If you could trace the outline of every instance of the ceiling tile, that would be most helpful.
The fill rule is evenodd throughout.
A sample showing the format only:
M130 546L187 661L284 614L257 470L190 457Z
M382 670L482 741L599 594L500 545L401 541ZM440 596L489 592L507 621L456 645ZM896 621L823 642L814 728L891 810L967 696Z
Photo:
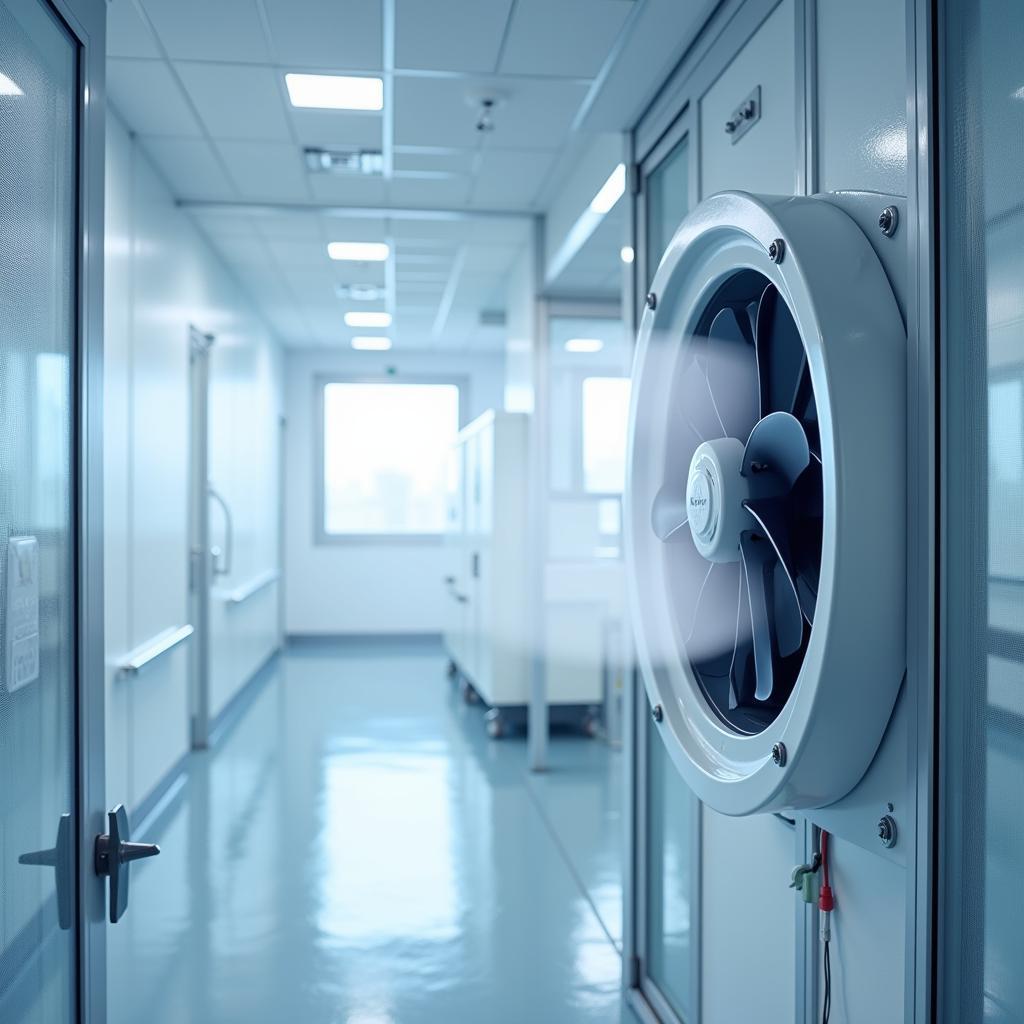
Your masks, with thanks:
M398 206L406 205L416 207L435 208L465 205L470 192L471 180L467 175L452 175L438 178L393 177L388 186L388 193L391 204Z
M512 0L429 0L397 0L396 14L395 67L402 68L491 73L495 70Z
M263 0L271 32L271 44L278 63L298 68L316 68L324 70L376 70L382 68L382 31L381 0L345 0L344 4L336 0Z
M133 131L140 134L201 138L202 130L172 73L165 62L157 60L115 59L107 61L107 84L111 102Z
M270 56L255 0L146 0L142 0L143 7L149 16L164 47L171 58L189 60L236 61L256 63L268 63Z
M484 207L530 209L554 161L554 154L544 152L496 151L484 152L472 195L472 204Z
M111 0L107 8L107 57L116 57L157 58L161 55L149 26L144 23L132 0Z
M494 115L495 130L485 136L488 147L530 149L561 148L573 119L586 94L586 86L576 82L544 80L460 79L409 79L397 78L394 89L395 144L474 149L480 145L482 135L475 129L475 114L465 97L483 93L501 97Z
M519 0L512 18L500 68L502 73L593 78L598 74L627 16L636 6L634 0L559 0L558 4L547 0Z
M303 145L345 149L351 147L378 150L382 149L382 117L377 113L326 111L294 108L289 105L287 110L298 139Z
M176 67L186 89L208 130L216 139L286 141L290 139L280 87L273 69L232 65L178 63Z
M301 201L310 198L306 183L306 174L301 155L291 143L276 143L224 141L217 144L240 196L244 198L273 202Z
M183 199L226 200L236 198L235 191L209 143L201 139L177 139L141 136L140 140L143 148L151 157L167 179L175 198Z
M345 176L326 174L311 174L308 179L314 198L318 201L349 205L363 206L377 204L382 205L386 204L386 186L384 180L378 177Z
M432 149L425 147L410 147L403 149L396 149L393 156L394 170L399 171L420 171L460 173L469 174L473 168L478 152L474 149Z

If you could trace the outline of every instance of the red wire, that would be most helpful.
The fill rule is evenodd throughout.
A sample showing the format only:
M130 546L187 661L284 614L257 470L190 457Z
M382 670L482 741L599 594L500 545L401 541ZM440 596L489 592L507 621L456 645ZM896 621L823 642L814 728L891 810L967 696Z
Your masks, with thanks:
M823 873L823 879L825 886L829 885L828 845L829 833L822 829L820 842Z

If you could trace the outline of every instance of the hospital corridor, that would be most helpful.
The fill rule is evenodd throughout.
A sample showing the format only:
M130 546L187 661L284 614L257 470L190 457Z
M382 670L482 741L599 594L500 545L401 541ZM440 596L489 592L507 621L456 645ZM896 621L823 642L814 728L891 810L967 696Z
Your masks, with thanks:
M0 1024L1024 1024L1020 931L1024 890L1024 7L1011 0L0 0Z

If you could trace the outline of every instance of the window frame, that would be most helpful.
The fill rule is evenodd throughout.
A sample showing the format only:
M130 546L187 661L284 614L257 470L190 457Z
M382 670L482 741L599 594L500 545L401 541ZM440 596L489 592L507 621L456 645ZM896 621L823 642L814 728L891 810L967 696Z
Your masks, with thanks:
M316 547L351 546L394 546L409 545L432 546L443 543L444 529L437 532L397 533L391 532L369 533L329 533L325 528L326 497L325 476L325 388L334 384L367 384L455 386L457 390L458 428L460 432L467 424L470 383L468 376L453 374L351 374L330 373L314 375L313 387L314 430L313 459L313 542Z

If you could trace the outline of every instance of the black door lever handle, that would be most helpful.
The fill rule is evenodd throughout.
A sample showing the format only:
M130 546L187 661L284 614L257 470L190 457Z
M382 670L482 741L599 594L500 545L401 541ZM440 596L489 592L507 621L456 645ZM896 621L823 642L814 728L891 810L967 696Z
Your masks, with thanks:
M109 877L109 920L113 925L119 921L127 909L131 862L160 855L160 847L155 844L135 843L130 841L130 828L127 813L123 805L119 804L108 813L108 834L96 836L94 856L95 874Z

